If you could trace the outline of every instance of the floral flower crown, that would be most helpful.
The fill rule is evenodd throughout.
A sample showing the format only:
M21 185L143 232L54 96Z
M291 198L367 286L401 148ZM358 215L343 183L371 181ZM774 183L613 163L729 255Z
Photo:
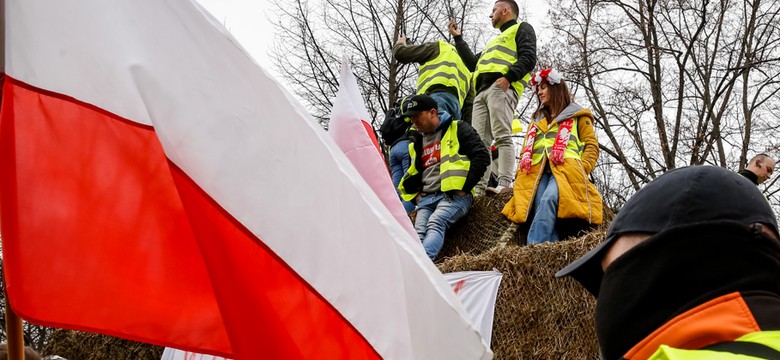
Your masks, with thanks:
M547 83L553 85L560 84L562 80L560 73L554 68L546 68L548 69L543 69L536 73L531 77L531 86L537 87L543 83Z

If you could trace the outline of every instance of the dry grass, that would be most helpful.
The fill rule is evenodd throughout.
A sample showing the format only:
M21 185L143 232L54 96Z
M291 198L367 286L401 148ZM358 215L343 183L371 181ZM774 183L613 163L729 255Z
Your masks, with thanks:
M442 272L496 269L504 274L497 300L491 346L497 359L599 359L593 320L595 300L578 284L570 278L560 279L554 277L554 273L601 242L604 236L603 230L598 230L572 240L521 247L514 245L497 247L478 255L462 255L449 258L438 266Z
M59 329L54 331L49 341L42 351L42 355L58 355L72 360L160 360L164 348L157 346L135 342L104 335Z
M510 192L505 194L483 196L477 197L467 215L447 231L444 245L438 257L437 262L450 257L465 254L478 254L509 241L513 241L514 230L518 227L499 212L511 196Z

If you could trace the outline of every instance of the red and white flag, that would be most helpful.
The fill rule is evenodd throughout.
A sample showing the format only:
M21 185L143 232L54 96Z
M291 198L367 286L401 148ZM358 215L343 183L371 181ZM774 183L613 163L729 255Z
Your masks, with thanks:
M470 271L447 273L444 276L450 284L465 308L473 325L479 330L488 345L491 343L495 305L500 284L503 274L495 269L492 271Z
M166 347L163 352L160 360L231 360L222 357L197 353L190 352Z
M411 359L491 358L491 354L438 270L411 242L410 235L394 218L331 139L279 85L262 71L218 22L192 0L81 0L75 1L5 0L5 67L0 114L0 224L6 285L11 305L25 319L38 324L102 333L145 342L238 359L384 358Z
M395 189L389 172L382 157L377 140L372 127L366 120L369 116L355 77L348 63L344 61L341 67L338 92L333 104L328 132L365 180L393 215L413 236L413 241L422 247L418 237Z

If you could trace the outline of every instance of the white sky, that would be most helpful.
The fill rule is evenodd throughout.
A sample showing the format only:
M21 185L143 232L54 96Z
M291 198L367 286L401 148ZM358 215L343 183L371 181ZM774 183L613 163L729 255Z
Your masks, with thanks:
M275 75L271 66L270 52L273 46L274 30L274 23L268 19L273 19L273 12L274 6L272 2L267 0L196 0L228 29L231 33L265 70Z
M286 86L286 82L273 70L270 54L274 42L275 25L273 21L275 5L269 0L196 0L228 29L239 42L254 58L264 69L277 78L279 82ZM540 41L544 39L545 28L549 26L549 21L546 16L548 6L546 1L532 0L518 0L518 4L523 7L525 3L529 23L534 26ZM484 15L485 23L489 22L489 12L495 0L483 0L487 5L487 11Z

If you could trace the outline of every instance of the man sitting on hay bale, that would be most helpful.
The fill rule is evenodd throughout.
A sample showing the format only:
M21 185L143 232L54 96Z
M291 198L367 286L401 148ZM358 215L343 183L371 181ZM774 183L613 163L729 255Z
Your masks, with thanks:
M596 297L596 330L602 354L607 359L780 359L780 239L775 215L764 197L748 179L720 167L700 166L672 170L646 185L625 204L613 222L603 243L559 272L555 276L572 276Z
M435 259L444 244L445 233L448 228L468 213L473 201L474 189L490 163L489 153L474 129L468 124L452 118L446 111L439 112L437 103L430 95L415 95L402 105L402 116L410 118L418 133L413 133L409 147L412 163L400 183L399 188L403 200L412 201L418 208L415 220L415 229L421 240L427 254L431 260Z

